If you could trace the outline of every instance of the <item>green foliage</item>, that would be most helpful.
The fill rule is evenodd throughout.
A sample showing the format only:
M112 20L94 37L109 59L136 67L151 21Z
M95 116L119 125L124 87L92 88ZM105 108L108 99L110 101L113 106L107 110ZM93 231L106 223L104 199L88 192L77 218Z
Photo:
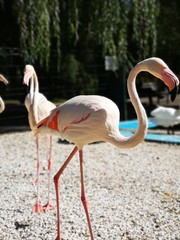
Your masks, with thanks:
M52 27L52 32L54 31L53 35L59 43L59 22L58 13L59 9L57 0L42 0L44 1L38 0L15 0L14 3L14 8L17 15L17 20L19 25L20 31L20 38L21 48L24 55L24 58L26 62L34 63L35 61L39 60L41 66L44 62L46 65L48 68L49 61L51 42L51 25ZM58 43L56 47L59 47ZM52 18L53 20L51 24ZM52 8L53 5L53 10Z
M79 94L95 94L96 92L97 87L98 83L97 79L88 74L83 67L83 64L76 60L75 56L71 54L69 54L65 56L61 66L61 80L63 85L65 85L65 88L69 93L71 95L73 96ZM68 94L66 93L68 92L64 93L64 97L66 97Z
M156 27L157 23L156 23L159 10L158 4L158 0L150 0L152 1L146 0L133 0L134 4L133 31L133 36L135 41L138 48L138 60L145 58L150 54L150 55L154 55L156 51L157 45L157 34Z
M170 2L168 1L160 0L160 13L161 13L158 18L158 40L157 38L158 50L157 48L158 55L170 64L177 73L179 73L180 57L180 49L179 45L180 41L180 33L179 29L180 23L180 16L179 12L180 6L180 1L176 0L171 0Z
M112 1L106 0L104 0L97 4L94 13L94 21L92 26L95 31L93 32L98 36L101 46L102 44L103 53L111 55L111 56L116 55L116 47L114 43L114 37L117 31L117 27L120 21L120 8L119 1L117 0Z
M57 64L59 67L61 54L66 54L75 49L78 42L83 40L100 46L102 50L102 56L108 55L113 56L117 56L120 64L128 63L129 57L128 46L133 42L129 37L129 29L133 24L131 37L135 40L133 44L137 47L137 52L135 58L141 59L155 53L156 49L157 36L156 29L156 23L158 4L158 0L136 0L132 1L118 0L105 0L101 1L97 0L92 1L74 0L18 0L14 1L14 7L20 30L20 37L21 47L26 61L34 62L38 60L41 64L45 63L48 67L51 52L54 46L57 53Z
M64 61L62 62L61 71L61 75L67 83L75 84L77 80L78 75L79 65L78 61L76 60L74 55L70 54L69 54L64 57Z
M150 55L155 54L156 50L157 36L156 25L156 21L158 13L158 1L156 0L148 1L150 0L136 0L132 1L116 0L106 0L102 1L97 1L96 3L89 6L91 14L89 36L93 32L96 39L102 47L102 51L103 55L117 56L118 60L120 64L131 64L131 59L135 59L137 61ZM137 48L137 52L129 52L128 47L132 45ZM132 29L130 33L130 29Z
M122 1L116 0L111 1L109 0L103 1L97 1L97 3L91 6L91 15L90 22L91 20L90 29L90 33L94 35L94 40L98 41L100 46L102 46L102 50L103 56L108 55L113 56L117 56L120 63L124 63L127 59L127 35L128 13L128 5Z
M77 6L77 0L63 0L65 1L60 1L60 20L61 40L61 50L62 54L65 53L70 52L73 48L75 43L78 39L78 35L79 17L79 10Z

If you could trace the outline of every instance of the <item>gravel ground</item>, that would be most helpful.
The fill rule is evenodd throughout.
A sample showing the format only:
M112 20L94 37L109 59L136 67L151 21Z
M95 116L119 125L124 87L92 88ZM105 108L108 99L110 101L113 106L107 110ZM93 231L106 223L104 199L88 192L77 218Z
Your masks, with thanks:
M179 146L144 142L133 149L119 149L107 143L100 143L88 145L84 149L84 160L85 182L94 235L95 240L180 240L180 167ZM36 156L34 138L30 131L25 132L2 134L0 136L1 155L0 158L0 174L1 178L0 185L0 240L18 240L22 239L31 240L55 240L56 236L56 208L41 214L34 214L32 210L36 197L36 188L32 183L36 175ZM60 187L61 203L61 236L63 240L86 240L90 239L85 216L80 197L79 163L77 154L62 175ZM53 139L53 167L52 176L56 173L65 159L73 148L72 144L59 144L55 136ZM41 169L41 183L40 187L42 204L46 204L47 194L46 148L45 139L41 137L41 160L42 164ZM53 182L51 184L51 196L53 205L56 206Z

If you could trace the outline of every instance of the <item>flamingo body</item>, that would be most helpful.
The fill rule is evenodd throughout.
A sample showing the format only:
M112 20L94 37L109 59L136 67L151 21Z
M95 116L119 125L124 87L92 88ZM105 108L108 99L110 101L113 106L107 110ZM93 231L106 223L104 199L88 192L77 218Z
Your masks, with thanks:
M59 113L57 121L58 123L56 129L49 128L50 132L53 131L53 133L58 134L61 138L73 143L80 149L86 144L99 141L109 141L114 133L115 136L119 131L118 126L120 115L119 110L115 103L106 97L94 95L81 95L73 98L67 101L63 104L56 108L57 109L52 110L50 119L53 118L57 111ZM45 130L47 133L47 128Z
M34 94L36 99L35 98L34 105L33 107L31 99L31 95L30 93L26 95L25 101L24 103L29 113L29 121L32 132L34 129L34 127L39 121L48 116L52 109L53 110L56 106L56 105L49 101L47 99L44 95L38 92ZM33 109L33 110L31 109L32 107Z

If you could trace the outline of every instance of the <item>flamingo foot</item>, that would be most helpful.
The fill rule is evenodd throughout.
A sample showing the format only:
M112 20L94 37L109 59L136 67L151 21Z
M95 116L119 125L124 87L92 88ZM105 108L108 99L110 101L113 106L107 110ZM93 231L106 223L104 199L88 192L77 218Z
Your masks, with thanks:
M51 202L49 202L43 206L43 210L45 211L54 209L54 206L49 203Z
M36 201L36 203L35 203L33 211L36 213L38 213L43 212L43 208L39 202L40 201Z

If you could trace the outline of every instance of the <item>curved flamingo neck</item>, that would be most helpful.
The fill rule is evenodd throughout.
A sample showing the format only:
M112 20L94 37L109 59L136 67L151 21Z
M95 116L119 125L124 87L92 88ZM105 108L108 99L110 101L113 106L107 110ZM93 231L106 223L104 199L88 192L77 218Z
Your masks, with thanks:
M34 87L34 91L35 93L39 92L39 85L37 76L35 70L33 75Z
M129 142L134 142L135 146L136 145L142 141L143 141L147 131L147 127L148 123L146 112L140 100L139 96L137 92L136 85L136 78L139 72L140 73L142 71L142 67L141 64L137 64L135 68L132 69L128 77L127 84L128 91L130 99L135 110L137 116L138 122L138 127L135 133L132 137L129 138Z
M38 122L37 107L38 101L39 85L37 77L35 70L31 78L30 85L30 99L29 114L31 119L31 123L32 129L34 125Z
M30 85L30 98L31 104L34 102L35 94L39 92L39 85L36 73L35 74L35 70L32 77L31 76Z
M138 121L138 127L134 135L130 137L124 137L123 135L119 134L119 136L115 135L110 138L112 139L108 139L109 142L116 146L120 148L130 148L134 147L144 140L147 130L147 122L148 124L146 112L141 102L136 89L136 78L139 72L143 71L141 63L140 65L138 64L132 69L128 77L127 84L128 91L130 99L134 108L135 109Z

